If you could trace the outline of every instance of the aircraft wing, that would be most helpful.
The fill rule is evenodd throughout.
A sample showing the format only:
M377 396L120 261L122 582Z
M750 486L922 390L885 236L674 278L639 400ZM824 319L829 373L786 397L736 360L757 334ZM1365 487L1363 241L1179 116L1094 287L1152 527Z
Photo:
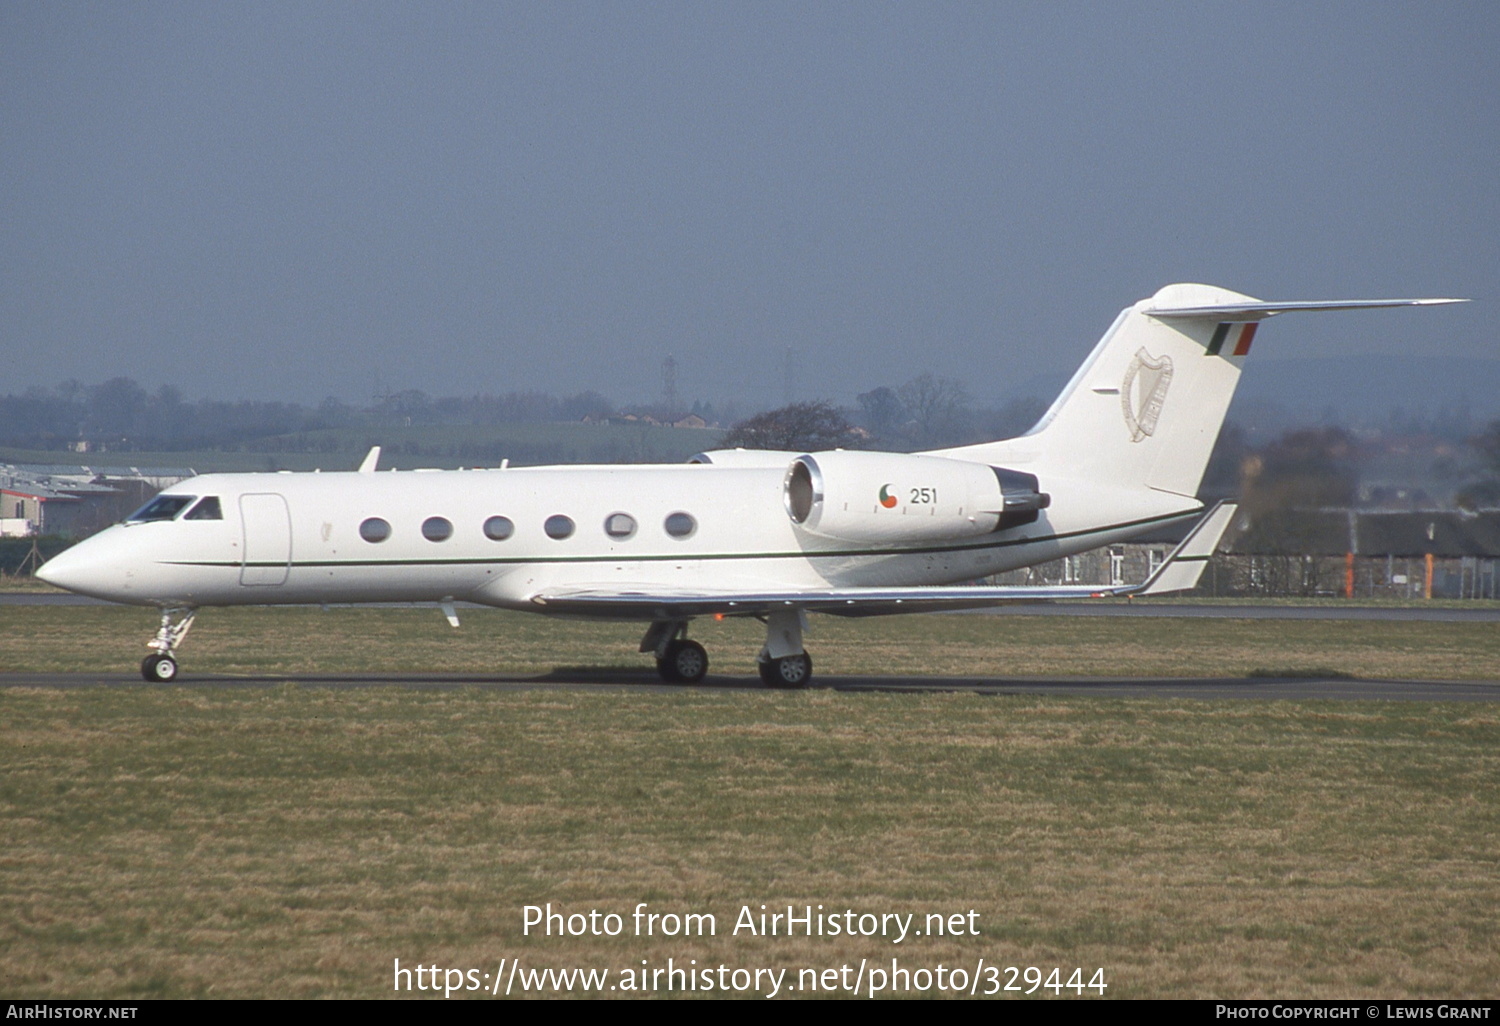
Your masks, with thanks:
M850 617L982 608L999 605L1069 599L1161 594L1193 588L1238 507L1235 503L1221 502L1214 506L1144 583L1133 585L1104 586L1084 585L1002 586L863 587L726 592L674 592L656 587L564 588L544 590L531 598L541 611L565 615L667 620L680 620L709 615L762 615L779 609L794 608Z

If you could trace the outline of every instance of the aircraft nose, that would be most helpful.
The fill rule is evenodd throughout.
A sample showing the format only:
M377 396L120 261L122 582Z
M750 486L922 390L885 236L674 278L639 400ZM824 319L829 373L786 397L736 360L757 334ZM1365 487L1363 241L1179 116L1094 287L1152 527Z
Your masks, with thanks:
M35 571L35 576L46 583L69 590L74 590L81 584L84 575L83 568L84 561L79 558L74 549L70 548L54 556Z
M76 593L113 601L129 600L124 593L127 575L111 545L96 536L79 543L54 556L37 570L36 576L43 581Z

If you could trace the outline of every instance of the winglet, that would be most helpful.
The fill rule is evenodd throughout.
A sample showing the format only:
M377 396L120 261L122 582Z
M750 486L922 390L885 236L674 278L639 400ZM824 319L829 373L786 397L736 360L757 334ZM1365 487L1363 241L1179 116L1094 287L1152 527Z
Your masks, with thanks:
M1131 595L1152 595L1189 590L1196 586L1203 570L1237 511L1238 503L1221 501L1208 512L1162 564L1138 589L1131 591Z
M371 474L375 472L381 452L381 446L373 446L368 453L359 467L358 472L362 474Z

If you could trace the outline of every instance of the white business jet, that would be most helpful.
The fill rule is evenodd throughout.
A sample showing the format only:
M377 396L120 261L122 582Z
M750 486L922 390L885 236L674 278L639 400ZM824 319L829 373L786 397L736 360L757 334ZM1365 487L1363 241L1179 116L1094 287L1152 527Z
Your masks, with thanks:
M209 474L174 484L126 520L53 557L37 576L82 595L160 608L161 622L141 671L148 681L169 681L177 675L176 653L201 606L433 601L456 627L456 600L568 617L639 620L648 623L641 645L667 680L698 682L709 668L706 651L686 634L693 619L708 616L754 616L767 625L759 672L771 687L805 687L813 671L802 637L808 611L857 616L962 608L1090 595L1153 594L1192 587L1233 513L1227 505L1206 512L1197 491L1260 320L1285 312L1442 304L1449 299L1268 303L1217 287L1176 283L1123 311L1037 425L1021 437L923 453L710 451L683 465L577 466L376 473L377 447L355 473ZM1150 579L1137 587L1009 587L954 585L1129 539L1148 530L1195 516L1201 522Z

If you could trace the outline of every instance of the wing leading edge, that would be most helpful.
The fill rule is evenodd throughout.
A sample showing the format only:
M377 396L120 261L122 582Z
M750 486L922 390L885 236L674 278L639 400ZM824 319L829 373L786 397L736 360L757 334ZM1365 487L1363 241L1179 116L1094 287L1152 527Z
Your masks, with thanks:
M1238 507L1235 503L1221 502L1213 506L1147 580L1137 585L982 586L873 588L868 587L727 592L672 592L648 587L572 588L545 590L531 597L539 611L562 615L667 620L684 620L707 615L743 616L760 615L791 608L851 617L983 608L997 605L1070 599L1164 594L1193 588Z

